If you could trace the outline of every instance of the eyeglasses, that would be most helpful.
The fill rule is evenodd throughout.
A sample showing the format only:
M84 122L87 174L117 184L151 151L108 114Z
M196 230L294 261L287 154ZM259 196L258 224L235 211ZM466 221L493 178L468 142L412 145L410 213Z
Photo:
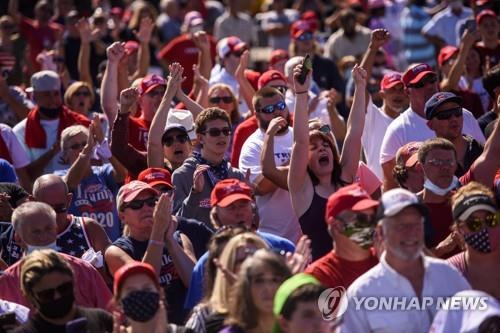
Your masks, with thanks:
M51 206L57 214L63 213L67 212L67 205L66 203L63 203L59 204L51 205Z
M41 300L53 300L56 292L61 295L67 295L73 292L73 283L74 282L71 281L64 283L54 288L47 289L36 292L35 293L38 299Z
M496 213L491 213L487 214L484 218L471 217L465 220L465 223L469 229L473 232L476 232L482 229L485 225L491 228L493 228L497 227L500 223L500 213L498 212Z
M287 86L271 86L274 88L278 90L283 94L285 94L287 90Z
M318 130L323 133L327 134L331 132L331 129L329 125L325 124L326 125L322 125Z
M311 32L306 32L302 33L300 36L299 35L296 39L300 41L308 41L313 39L313 33Z
M186 134L179 134L175 136L168 136L164 138L163 143L165 146L169 147L173 145L175 143L173 142L178 142L182 144L187 142L189 140L189 136Z
M283 101L281 101L273 105L269 105L261 108L259 111L259 112L267 114L270 114L274 113L275 110L279 110L281 111L285 109L286 107L286 103Z
M209 100L210 103L213 104L218 104L222 101L223 103L228 104L232 102L233 102L233 98L230 96L224 96L222 97L211 97Z
M439 120L446 120L451 118L452 116L457 117L457 118L462 116L463 115L463 111L461 107L456 107L458 108L447 109L449 110L440 111L434 114L433 118L435 118Z
M205 131L201 132L201 134L207 134L212 137L217 137L221 135L221 132L224 136L228 136L231 134L231 130L229 127L226 127L222 128L212 128L208 129Z
M78 97L82 96L85 97L89 97L91 95L90 92L86 91L82 91L80 92L75 92L73 95L73 96Z
M145 204L150 207L155 207L157 200L157 198L155 197L151 197L146 199L140 200L134 200L124 205L124 209L127 208L129 208L133 210L138 210L143 208L144 204Z
M443 160L439 159L431 159L426 162L426 163L432 166L437 167L441 167L445 166L447 167L451 167L455 166L456 162L454 159Z
M432 75L425 77L417 83L413 84L410 85L411 88L418 88L416 89L422 88L428 84L433 84L437 82L437 76L435 75Z
M82 149L86 146L86 142L82 142L80 143L76 143L69 146L68 147L69 149L74 150L78 150Z

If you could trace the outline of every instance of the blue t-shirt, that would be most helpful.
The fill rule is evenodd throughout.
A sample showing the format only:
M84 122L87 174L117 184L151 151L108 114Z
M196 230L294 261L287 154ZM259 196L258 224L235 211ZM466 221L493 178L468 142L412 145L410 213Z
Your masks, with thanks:
M199 303L203 296L203 284L205 273L205 265L208 259L208 252L205 253L197 262L193 270L184 306L185 309L190 310ZM271 249L279 250L283 255L287 252L295 252L295 245L290 241L282 237L274 235L269 233L257 231L258 235L267 242Z
M7 160L0 158L0 182L11 183L18 183L18 181L17 176L13 167Z
M119 187L113 176L113 168L111 164L107 163L101 166L92 166L92 174L81 181L77 188L72 191L73 197L71 204L68 210L69 213L78 216L88 217L97 221L104 229L111 241L115 240L121 236L121 224L119 219L115 200ZM64 170L59 170L54 172L56 175L65 176L69 169Z

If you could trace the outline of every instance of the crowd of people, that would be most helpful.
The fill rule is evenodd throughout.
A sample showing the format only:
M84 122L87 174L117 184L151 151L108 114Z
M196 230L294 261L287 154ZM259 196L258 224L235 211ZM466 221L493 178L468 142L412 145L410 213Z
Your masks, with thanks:
M500 2L493 0L96 0L8 0L0 3L0 333L73 332L147 333L186 332L261 333L346 332L500 332L500 62ZM480 299L484 307L447 309L436 300ZM393 306L378 307L363 303L368 297ZM420 305L409 307L405 299Z

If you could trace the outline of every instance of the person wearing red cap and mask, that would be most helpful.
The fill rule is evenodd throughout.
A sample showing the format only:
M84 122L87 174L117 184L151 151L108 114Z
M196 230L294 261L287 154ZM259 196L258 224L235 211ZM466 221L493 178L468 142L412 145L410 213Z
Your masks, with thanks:
M279 49L284 49L288 48L290 41L289 30L292 23L300 18L297 10L291 9L286 9L286 0L274 0L270 2L269 10L260 14L262 19L260 20L262 29L268 36L268 46L274 50Z
M314 262L305 271L317 278L325 287L330 288L341 286L347 289L354 280L377 264L378 260L372 248L374 241L375 223L374 218L378 201L372 200L366 191L357 183L343 188L330 196L327 203L325 220L328 226L328 232L333 242L333 250Z
M380 159L384 175L384 189L387 190L397 186L392 177L392 173L395 163L394 157L398 149L405 144L412 141L424 141L427 139L435 137L435 133L428 127L425 115L425 104L438 90L438 76L428 64L421 63L410 66L402 76L402 80L405 86L405 92L409 97L410 107L394 120L388 127L383 139L381 148ZM468 111L464 109L463 116L463 132L471 136L479 142L484 143L485 139L473 115Z

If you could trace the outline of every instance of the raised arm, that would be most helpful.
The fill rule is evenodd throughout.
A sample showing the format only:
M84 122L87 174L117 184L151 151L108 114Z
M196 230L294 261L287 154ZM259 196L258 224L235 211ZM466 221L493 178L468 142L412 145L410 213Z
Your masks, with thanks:
M343 142L345 138L346 132L346 124L344 119L339 113L336 106L339 101L341 97L339 93L333 88L328 91L326 91L327 109L330 121L330 125L333 133L337 142Z
M294 143L292 151L290 166L288 177L288 187L293 200L295 194L299 193L304 191L304 187L307 173L309 137L308 118L308 92L311 82L312 73L310 72L304 84L300 84L298 81L299 74L302 68L301 64L294 67L293 74L294 80L293 84L296 92L295 99L294 121L293 128Z
M488 187L491 187L496 173L500 168L500 121L496 120L495 126L490 136L486 142L484 148L483 153L478 157L474 163L474 170L473 168L474 179ZM495 102L500 105L500 97Z
M465 65L466 59L471 48L479 37L479 31L472 32L467 29L464 33L462 37L457 58L453 64L450 70L448 77L443 80L440 84L441 91L460 90L458 85L461 77L465 70Z
M285 190L288 190L287 178L288 176L288 167L280 168L277 167L275 162L274 155L274 137L279 130L287 126L286 120L282 117L278 117L271 120L265 135L261 155L261 159L262 173L266 178L270 180L279 187Z
M18 8L18 0L8 0L8 15L12 17L12 19L17 23L15 24L19 23L20 18L20 14Z
M199 51L198 60L197 64L201 75L208 80L210 79L210 73L213 66L212 60L210 40L208 34L204 31L197 31L193 36L193 41L195 45Z
M95 127L94 121L89 125L89 133L86 145L73 163L69 169L67 174L65 175L64 179L69 189L72 190L76 189L82 180L86 175L92 164L90 164L93 150L96 144L95 133L94 135Z
M118 112L118 65L120 60L125 54L124 43L115 42L106 49L107 57L107 62L101 85L101 105L103 110L107 117L110 124L113 123Z
M164 168L164 158L163 147L161 139L164 132L168 114L173 97L180 88L182 81L183 68L178 63L174 63L169 66L169 71L170 73L168 78L167 87L162 100L152 120L148 135L147 154L148 167L157 167Z
M255 93L255 90L245 76L244 72L247 67L248 69L249 55L249 51L247 50L243 52L240 58L240 62L235 73L236 79L239 85L239 92L243 98L252 114L254 113L252 100Z
M154 24L150 17L146 17L141 19L140 23L139 30L135 35L139 42L138 59L137 69L130 79L132 81L138 78L144 77L147 73L150 65L150 44L152 32L154 28Z
M361 67L357 65L353 68L352 73L355 85L354 100L351 109L347 124L347 132L340 159L340 163L342 167L341 179L349 183L353 182L357 172L361 151L361 138L364 126L366 105L365 101L366 95L366 84L367 80L366 71Z
M87 83L91 86L93 86L93 82L90 71L90 67L89 63L90 59L90 44L93 38L91 29L88 20L84 18L78 22L76 26L80 34L80 38L81 42L80 47L78 58L78 65L79 79Z
M195 97L196 102L203 107L208 107L208 97L209 83L208 79L202 76L197 65L193 65L194 78L193 79L193 90Z

